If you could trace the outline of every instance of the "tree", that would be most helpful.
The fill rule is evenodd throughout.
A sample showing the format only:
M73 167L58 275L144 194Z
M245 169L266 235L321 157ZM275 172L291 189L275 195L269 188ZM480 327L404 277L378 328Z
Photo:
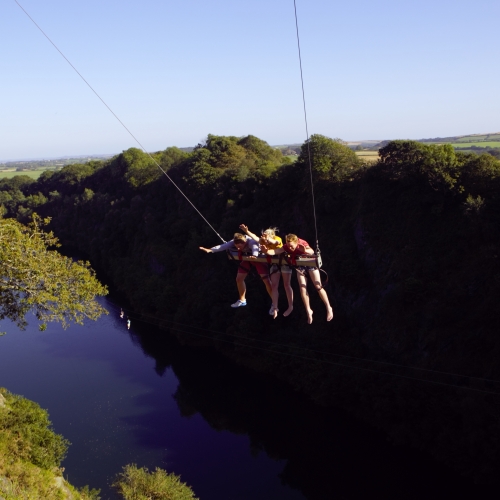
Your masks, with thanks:
M261 162L272 162L278 165L282 162L283 154L280 150L269 146L268 143L252 135L249 135L242 138L238 141L239 145L244 147L247 151L247 157L250 152L257 163Z
M303 145L297 163L308 168L310 158L313 171L315 178L323 180L340 180L351 175L352 171L358 168L361 164L361 162L354 152L339 139L332 139L319 134L314 134Z
M89 264L81 261L76 262L52 249L58 246L58 241L51 232L44 232L42 226L48 223L50 219L41 220L37 215L33 215L31 224L25 226L12 219L0 219L0 319L9 319L14 322L21 328L25 328L27 324L25 316L32 311L40 324L39 329L46 330L46 322L57 321L65 328L72 322L82 324L85 318L94 320L107 311L95 301L95 297L107 295L107 288L100 284Z
M390 142L379 150L380 164L390 177L394 179L420 179L437 191L447 192L453 189L460 174L460 168L467 158L456 152L451 144L436 145L432 144L424 144L416 141L404 140L397 140Z
M161 152L160 163L164 170L168 170L173 167L181 163L191 156L187 153L176 147L170 147Z
M424 161L426 154L426 150L425 145L416 141L404 140L396 140L389 142L384 146L379 149L380 163L384 166L386 171L395 179L407 174L411 170L416 168Z
M121 158L122 164L126 166L126 170L125 177L131 186L136 187L143 186L156 180L162 175L160 170L150 155L137 148L130 148L121 154Z
M461 171L460 182L466 192L475 196L481 195L490 198L498 195L498 189L500 178L500 162L495 158L489 154L485 154L478 156L474 154L467 154L461 153L467 158Z
M486 152L490 155L498 159L500 159L500 149L498 148L494 149L490 149Z

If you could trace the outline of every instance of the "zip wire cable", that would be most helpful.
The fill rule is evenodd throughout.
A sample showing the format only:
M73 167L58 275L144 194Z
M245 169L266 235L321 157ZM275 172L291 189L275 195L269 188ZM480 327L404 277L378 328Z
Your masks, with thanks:
M235 346L244 347L269 352L275 354L279 354L294 358L312 361L316 363L322 363L357 370L410 380L429 383L435 385L451 387L458 389L463 389L484 394L500 396L500 392L484 390L462 385L453 384L398 374L394 373L384 372L379 370L354 366L328 360L321 360L305 356L273 350L264 347L254 346L247 344L235 342L231 340L221 339L215 339L220 342L230 343ZM210 336L192 332L178 328L170 328L170 330L211 340L215 340ZM142 320L139 321L148 324L155 324ZM198 329L204 330L202 327Z
M190 328L220 335L225 335L240 340L245 340L262 343L279 347L289 348L321 354L333 356L360 361L368 362L412 370L456 377L467 378L467 379L500 384L500 380L497 380L469 375L465 375L437 370L417 367L353 356L334 353L315 349L276 342L260 339L234 335L230 333L209 329L158 317L152 315L137 313L127 314L142 322L158 326L158 323L151 321L147 321L143 318L150 318L153 320L163 321L169 324ZM165 325L168 329L196 335L195 333ZM223 339L217 339L204 335L203 337L218 341L229 342ZM388 375L392 375L391 373L378 371L378 373L384 373ZM318 362L328 362L328 360L321 360L317 359ZM117 306L112 306L116 311L120 310ZM248 345L248 347L258 347ZM279 352L273 350L269 352ZM424 379L415 379L416 380L426 380Z
M99 99L141 148L181 194L206 223L223 242L226 242L177 185L173 180L145 148L108 105L49 37L35 21L17 0L14 0L19 7L54 47L84 82ZM464 389L470 390L487 394L500 395L500 393L440 382L384 372L372 369L351 366L326 360L320 360L304 356L295 355L290 353L281 353L292 357L349 368L398 377L401 378ZM299 60L302 88L304 114L307 140L310 172L311 187L316 238L317 253L319 254L319 249L315 203L310 149L304 88L299 36L296 5L296 0L294 0L294 4ZM256 346L251 346L247 344L240 344L228 340L216 339L225 342L231 342L235 345L257 349L274 353L280 352ZM169 328L172 330L210 339L214 339L205 335L198 334L177 328ZM338 356L393 365L392 363L381 362L348 356L339 355L332 353L325 353ZM323 351L315 351L311 349L306 349L308 350L325 354ZM285 347L285 344L273 343L273 344ZM414 368L420 370L435 371L418 368ZM467 377L462 375L448 374L458 376ZM299 350L300 347L293 347ZM469 377L478 379L478 377ZM405 365L398 365L402 367Z
M29 14L17 0L14 0L19 7L60 54L78 75L98 98L141 148L151 159L160 170L169 180L205 222L215 233L221 240L224 244L226 242L222 237L189 199L180 188L154 158L149 152L148 153L140 142L113 111L92 86L88 82L70 61L42 29Z
M311 190L313 206L314 223L316 239L316 253L320 255L318 236L315 202L314 188L313 184L312 165L310 147L308 128L306 106L304 85L302 65L300 43L297 12L296 4L296 0L294 0L295 23L296 25L296 34L298 50L299 63L301 80L302 94L304 115L307 143L308 158L309 164L310 176Z

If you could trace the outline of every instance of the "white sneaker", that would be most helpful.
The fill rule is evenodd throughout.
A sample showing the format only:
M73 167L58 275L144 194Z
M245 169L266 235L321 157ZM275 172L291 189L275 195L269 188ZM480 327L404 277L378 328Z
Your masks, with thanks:
M233 308L236 308L248 305L246 301L237 300L235 303L231 304L232 309Z

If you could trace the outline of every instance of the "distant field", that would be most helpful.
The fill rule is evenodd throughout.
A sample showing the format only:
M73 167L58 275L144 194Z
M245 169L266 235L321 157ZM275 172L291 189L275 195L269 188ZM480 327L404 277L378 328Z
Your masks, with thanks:
M378 155L378 151L356 151L356 155L365 160L369 162L374 162L378 161L379 156Z
M498 141L488 141L466 142L455 142L450 144L456 148L469 148L472 146L484 147L493 148L500 148L500 140Z
M489 134L491 135L471 136L462 137L456 140L456 142L467 142L472 141L470 142L485 141L500 141L500 134Z
M39 169L41 170L19 171L4 171L0 170L0 179L3 178L10 178L8 179L15 177L15 176L24 175L28 176L34 179L38 179L38 178L41 174L43 172L51 169Z

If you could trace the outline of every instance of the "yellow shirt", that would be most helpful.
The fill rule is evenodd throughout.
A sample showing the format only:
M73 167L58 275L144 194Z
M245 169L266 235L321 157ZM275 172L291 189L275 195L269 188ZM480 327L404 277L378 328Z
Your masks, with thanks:
M264 245L269 249L275 249L280 248L283 246L282 239L278 236L274 236L274 238L273 238L276 242L277 243L272 243L266 242L263 238L259 238L259 244Z

